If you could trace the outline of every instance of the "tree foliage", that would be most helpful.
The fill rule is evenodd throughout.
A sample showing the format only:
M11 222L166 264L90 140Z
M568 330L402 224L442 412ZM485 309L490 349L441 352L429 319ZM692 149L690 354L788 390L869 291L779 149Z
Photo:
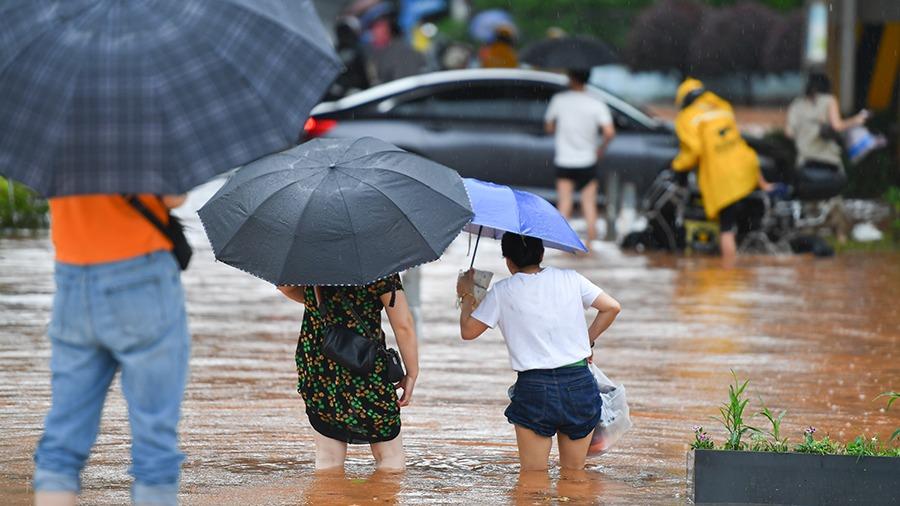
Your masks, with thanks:
M42 228L48 225L47 215L48 209L47 201L38 197L36 193L25 186L0 177L0 228Z
M520 39L524 44L545 38L547 29L556 26L571 34L591 35L617 48L623 48L630 27L634 19L642 8L652 4L653 0L471 0L475 12L495 8L505 9L513 15L520 32Z
M759 3L774 9L782 11L789 11L805 6L805 0L758 0L754 3ZM705 0L704 3L715 7L721 7L730 6L745 0Z
M636 70L674 70L682 73L714 76L738 72L784 71L798 69L802 46L803 0L481 0L470 0L475 13L488 9L505 9L513 15L519 29L521 45L545 38L548 27L558 27L571 34L594 35L618 50L623 61ZM445 26L448 22L441 25L444 32L452 33L451 38L465 37L465 26ZM798 10L786 19L781 18L791 9Z
M684 75L689 74L691 70L690 50L692 41L696 34L696 30L702 23L706 8L694 0L664 0L643 11L636 20L628 37L625 53L626 61L631 68L640 71L665 70L675 70Z
M743 1L731 7L710 10L704 17L699 31L691 43L690 56L692 71L697 74L713 76L736 73L750 74L764 71L763 64L763 52L772 28L778 21L778 16L769 8L757 2Z
M803 63L803 46L805 42L805 15L799 10L786 17L780 19L772 29L764 49L763 66L766 71L776 73L801 70Z
M718 76L736 73L783 72L801 69L805 18L801 8L786 15L778 11L802 6L802 2L791 0L758 2L746 0L738 1L729 0L701 2L697 0L663 0L644 9L637 17L627 38L624 54L626 63L635 70L677 71L683 75Z

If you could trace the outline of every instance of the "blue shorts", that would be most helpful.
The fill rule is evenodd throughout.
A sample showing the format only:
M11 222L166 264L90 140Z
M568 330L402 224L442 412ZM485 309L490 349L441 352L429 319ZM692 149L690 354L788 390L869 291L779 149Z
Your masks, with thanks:
M519 372L513 390L511 402L504 413L510 423L524 427L542 436L551 437L559 432L574 440L584 438L593 431L601 417L602 402L596 382L588 367L584 366L541 369Z

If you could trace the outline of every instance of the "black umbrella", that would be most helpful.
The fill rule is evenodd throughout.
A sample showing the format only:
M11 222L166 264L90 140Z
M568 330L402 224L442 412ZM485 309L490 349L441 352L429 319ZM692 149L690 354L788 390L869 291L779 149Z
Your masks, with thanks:
M277 285L361 285L438 258L473 215L463 182L455 171L377 139L316 139L286 151L268 156L239 169L198 212L217 259Z
M339 71L340 63L309 0L168 0L146 1L94 0L0 1L0 173L25 183L46 196L92 193L182 193L224 171L292 145L303 122Z
M592 67L614 63L618 61L614 51L601 41L595 38L587 36L573 36L548 39L537 42L525 48L520 55L520 60L537 67L588 70Z

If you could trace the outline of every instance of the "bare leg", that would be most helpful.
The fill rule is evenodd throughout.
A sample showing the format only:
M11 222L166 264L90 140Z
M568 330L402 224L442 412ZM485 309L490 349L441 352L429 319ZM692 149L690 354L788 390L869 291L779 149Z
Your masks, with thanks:
M560 478L557 484L557 496L569 498L573 504L596 504L597 498L603 497L603 483L600 476L582 469L568 469L564 468L560 470Z
M398 434L393 440L372 444L371 447L372 454L376 461L376 469L382 471L401 471L405 470L405 454L402 441L402 435Z
M720 234L720 247L722 258L722 265L726 268L731 268L735 266L737 253L736 248L736 232L724 232Z
M539 471L524 471L520 471L518 480L512 492L513 505L530 505L545 503L555 495L551 487L550 479L547 470Z
M76 495L74 492L60 491L40 491L35 493L34 498L34 502L35 506L76 506Z
M587 436L577 440L573 440L561 432L558 436L558 442L560 457L560 467L563 469L576 470L580 470L584 468L588 450L593 432Z
M528 429L515 424L521 472L547 470L550 450L552 445L552 438L542 436Z
M574 181L562 178L557 178L556 182L558 209L559 211L567 220L571 217L573 206Z
M329 438L317 432L313 431L316 450L316 463L315 461L316 470L322 470L338 468L343 468L346 457L347 447L347 443Z
M588 249L591 249L591 242L597 239L597 232L596 227L598 214L596 202L599 183L595 178L582 189L580 201L582 213L585 219L587 228Z

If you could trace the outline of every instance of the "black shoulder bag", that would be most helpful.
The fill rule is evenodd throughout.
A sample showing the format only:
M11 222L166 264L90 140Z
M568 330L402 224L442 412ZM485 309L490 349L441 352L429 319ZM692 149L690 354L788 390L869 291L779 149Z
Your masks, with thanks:
M396 350L389 348L381 344L377 338L359 334L353 329L340 325L327 325L324 332L322 348L323 355L349 370L353 374L360 376L365 376L374 372L377 355L383 355L386 365L386 380L392 383L400 382L405 375L399 354ZM327 313L327 307L324 299L317 288L316 293L320 313L325 320ZM353 307L346 307L355 319L358 326L368 330L367 326Z
M181 269L184 270L188 267L192 254L192 249L185 236L184 231L184 227L180 220L170 213L168 215L168 225L162 223L140 200L136 195L127 195L126 199L131 206L135 209L167 238L172 242L173 246L172 253L176 259Z

